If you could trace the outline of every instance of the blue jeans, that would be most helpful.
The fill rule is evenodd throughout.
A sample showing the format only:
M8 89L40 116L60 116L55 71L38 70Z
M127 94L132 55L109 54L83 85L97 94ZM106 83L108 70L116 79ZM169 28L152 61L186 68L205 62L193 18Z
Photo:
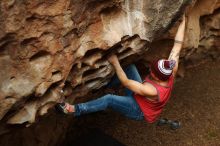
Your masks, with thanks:
M75 111L74 115L77 116L84 114L100 111L102 111L108 108L110 108L117 112L118 112L127 117L136 120L142 120L144 117L142 112L139 106L133 96L133 92L130 90L126 88L125 89L125 96L121 96L109 94L103 96L99 98L88 102L77 104L75 106ZM128 78L139 82L142 82L141 78L137 70L136 66L132 64L132 65L129 66L124 70ZM107 86L107 87L111 87L117 85L119 85L120 82L116 75L114 76L112 80Z

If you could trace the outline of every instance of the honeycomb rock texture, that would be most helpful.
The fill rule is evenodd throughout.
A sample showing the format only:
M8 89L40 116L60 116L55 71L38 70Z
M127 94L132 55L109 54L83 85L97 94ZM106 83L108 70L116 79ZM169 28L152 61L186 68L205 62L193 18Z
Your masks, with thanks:
M172 47L175 34L179 24L179 20L184 12L187 17L187 27L185 35L184 47L181 54L181 63L187 66L192 66L204 61L208 58L214 59L218 59L220 55L220 0L70 0L30 0L1 0L0 3L0 135L4 135L0 140L0 145L4 145L1 142L7 141L8 145L14 145L13 141L7 140L16 137L20 137L20 142L24 145L40 145L56 145L59 140L65 135L61 134L67 130L69 120L62 121L58 115L50 114L43 121L42 118L55 103L65 100L65 96L69 102L74 102L75 99L86 95L91 91L95 89L99 89L108 83L111 78L114 74L114 70L107 60L108 56L115 53L124 67L125 66L142 58L148 62L155 58L166 57ZM28 126L33 122L37 122L28 128L15 129L11 124L22 124ZM48 129L46 132L42 133L42 129ZM53 130L55 134L50 134Z
M1 8L0 19L0 99L0 119L7 115L11 118L6 121L11 124L21 124L27 122L32 123L36 120L36 115L42 115L47 113L47 109L62 98L60 90L63 89L65 93L73 93L75 98L86 94L93 89L97 89L107 84L114 71L112 67L107 60L107 56L111 54L117 54L120 60L124 60L125 64L129 62L129 58L135 58L134 61L140 57L142 52L147 52L150 42L169 27L181 12L187 2L179 0L171 1L160 0L154 1L146 0L148 1L127 0L123 1L117 0L86 0L82 1L76 0L49 0L45 1L35 0L31 1L7 0L2 0L0 3ZM15 111L17 112L9 115L10 111Z

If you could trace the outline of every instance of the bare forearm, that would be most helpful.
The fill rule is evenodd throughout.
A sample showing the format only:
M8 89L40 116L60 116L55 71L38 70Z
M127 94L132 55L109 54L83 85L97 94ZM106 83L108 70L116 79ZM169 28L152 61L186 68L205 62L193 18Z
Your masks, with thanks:
M117 62L111 65L115 66L114 67L116 71L116 73L118 77L122 84L123 85L127 88L134 92L134 93L144 96L149 96L150 99L150 96L155 96L157 95L157 91L156 88L151 85L143 85L143 84L139 82L134 80L128 79L125 73L121 67L119 62Z
M113 64L114 67L117 75L122 84L125 85L128 79L126 75L119 62L117 62Z
M175 45L171 51L171 52L168 59L171 60L175 60L177 64L177 61L178 63L180 53L182 46L178 46L181 44L176 44L178 45Z
M185 26L185 17L183 17L183 20L180 25L178 29L177 33L175 37L174 45L172 49L168 59L171 60L175 60L176 62L176 64L173 70L173 75L175 76L176 73L178 69L178 65L179 61L180 51L181 51L184 38Z
M182 46L182 44L184 39L185 25L185 18L181 23L176 34L175 38L174 45L171 52L169 56L169 60L170 59L174 60L178 62L179 57Z
M157 91L156 91L155 87L154 87L151 85L142 85L144 84L140 83L139 82L134 80L128 79L125 73L120 64L116 55L112 55L109 59L108 57L108 61L112 64L115 69L117 75L119 79L124 86L132 91L137 94L144 96L148 96L148 95L152 96L156 96L157 95Z

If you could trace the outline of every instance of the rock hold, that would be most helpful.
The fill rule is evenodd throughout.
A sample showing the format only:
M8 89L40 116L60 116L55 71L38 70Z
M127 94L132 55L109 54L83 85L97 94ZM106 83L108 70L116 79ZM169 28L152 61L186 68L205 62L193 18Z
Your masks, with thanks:
M60 93L61 88L66 95L74 94L74 98L82 96L94 89L98 89L107 84L115 72L107 60L108 56L115 53L119 58L120 62L125 65L138 60L146 54L153 56L152 50L152 42L162 39L160 35L173 25L183 12L186 6L190 4L190 0L185 1L181 0L156 1L144 0L139 1L135 0L106 0L100 1L92 0L76 1L64 0L40 2L36 0L30 2L22 1L6 1L4 0L0 2L1 9L0 18L0 104L0 119L7 119L10 124L32 123L36 120L37 116L46 114L48 109L63 98ZM195 4L193 9L188 12L189 18L185 47L187 48L183 54L185 60L195 60L196 55L192 55L194 51L186 51L198 48L199 52L207 52L203 48L209 49L214 47L217 51L219 44L218 38L219 22L215 20L219 18L219 3L215 0L208 2L204 0L199 0ZM206 30L201 33L195 33L199 27L199 17L204 22L209 21L209 23L200 26ZM211 9L203 11L199 8L207 4ZM218 57L215 52L209 51L213 58ZM203 16L208 14L213 15L209 17ZM163 48L159 52L167 49ZM11 111L17 111L11 114Z

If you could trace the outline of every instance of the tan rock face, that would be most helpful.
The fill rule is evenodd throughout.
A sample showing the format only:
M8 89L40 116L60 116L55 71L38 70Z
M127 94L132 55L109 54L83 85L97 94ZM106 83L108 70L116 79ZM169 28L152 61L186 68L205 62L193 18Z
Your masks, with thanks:
M16 124L27 122L31 123L35 121L36 115L44 115L52 104L62 99L60 92L62 88L68 94L73 93L75 98L86 94L93 89L97 89L107 84L114 72L107 60L107 56L112 53L116 53L127 65L132 57L136 56L133 61L138 60L142 52L147 52L150 40L151 41L169 27L185 5L185 3L179 0L171 1L148 1L127 0L123 1L117 0L108 0L97 1L93 0L79 1L60 0L54 1L46 1L42 2L37 0L31 1L1 1L0 42L1 51L0 60L0 120L4 117L8 111L13 110L17 112L9 119L7 123Z
M185 36L184 45L180 55L180 61L181 65L179 70L183 70L182 66L183 67L192 67L201 63L209 59L218 59L220 55L219 36L220 19L219 17L220 11L219 13L220 2L215 0L208 1L206 0L193 1L193 2L187 10L186 12L187 20ZM146 52L144 56L145 56L144 60L149 61L156 58L161 58L159 57L165 58L168 56L171 49L173 45L173 39L175 35L178 26L177 22L171 29L160 38L155 40L151 43L152 49ZM181 72L181 71L179 76L183 76Z
M64 100L64 96L69 96L68 101L73 102L75 98L83 96L92 90L98 89L107 84L114 73L114 70L107 60L107 57L112 54L117 54L122 64L126 65L136 61L142 58L148 62L156 58L162 57L166 58L173 44L173 39L179 23L174 24L183 13L186 12L187 18L187 27L184 48L181 54L181 66L193 66L208 58L217 59L220 55L219 33L220 25L220 4L219 0L193 0L191 4L189 0L100 0L101 1L93 0L48 0L44 1L34 0L30 1L10 0L1 0L0 5L0 119L2 123L18 124L27 123L34 123L39 115L44 115L56 102ZM27 132L34 131L39 134L41 129L49 126L54 131L58 129L62 131L65 127L57 128L56 116L50 117L50 122L40 123L32 129L23 130L24 138ZM55 145L48 142L51 139L57 140L62 132L57 132L57 136L46 135L48 136L38 138L48 145ZM180 75L183 76L183 68L180 68L181 72ZM0 135L5 132L0 128ZM68 124L64 121L63 126ZM189 4L189 8L185 9Z
M162 42L174 37L177 24L170 31L170 35L163 37L159 36L170 27L184 11L184 7L190 3L179 1L136 1L138 0L127 1L114 0L108 1L67 1L33 1L29 2L25 1L11 1L1 1L0 42L0 76L0 119L4 118L8 119L8 123L15 124L21 124L26 122L33 123L38 115L44 115L51 106L58 101L63 100L61 89L63 89L65 96L73 95L72 101L77 97L85 95L90 91L94 89L98 89L108 83L114 71L106 58L111 54L117 54L119 58L125 65L135 61L147 54L146 61L159 56L163 51L167 52L163 44L157 43L158 39ZM187 12L188 18L186 36L184 47L186 48L182 56L189 62L203 59L210 55L214 58L219 58L219 2L215 0L210 1L200 0L191 4L195 5ZM4 117L10 110L17 111ZM168 56L166 52L162 57ZM169 48L173 46L167 45Z
M194 8L188 13L189 17L186 34L186 37L184 45L185 48L182 54L183 58L184 56L185 65L192 67L197 64L203 62L208 59L218 59L220 56L220 47L219 43L220 27L220 10L219 12L220 5L220 1L216 0L210 1L201 0L196 2Z

